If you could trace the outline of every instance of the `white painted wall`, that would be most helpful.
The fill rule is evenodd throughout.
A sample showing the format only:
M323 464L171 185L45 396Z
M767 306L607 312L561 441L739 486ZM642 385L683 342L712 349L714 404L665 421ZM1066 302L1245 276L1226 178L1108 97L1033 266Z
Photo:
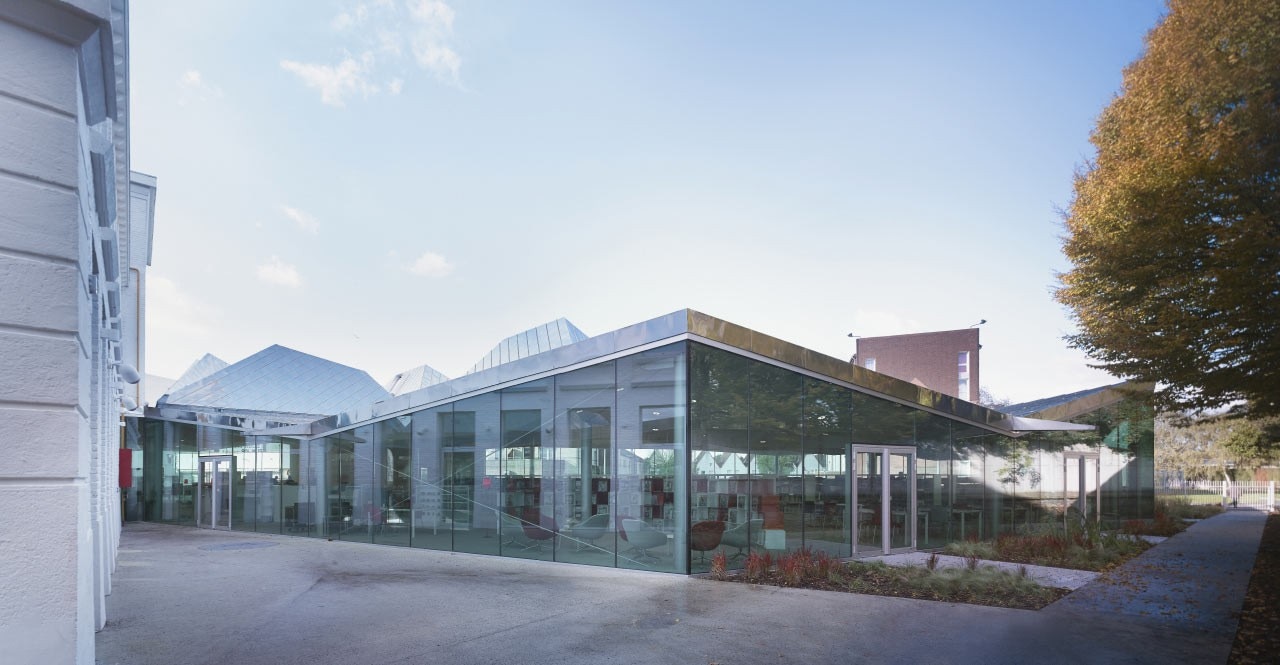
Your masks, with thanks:
M123 341L118 320L122 292L119 274L108 275L109 253L122 274L129 271L119 246L108 241L127 227L129 206L127 124L127 8L123 0L0 0L0 517L0 660L6 663L94 663L94 631L105 623L105 596L109 593L120 529L118 477L119 419L118 376L110 361L118 357ZM91 161L92 154L108 155L106 178L127 184L115 196L114 214L102 215Z

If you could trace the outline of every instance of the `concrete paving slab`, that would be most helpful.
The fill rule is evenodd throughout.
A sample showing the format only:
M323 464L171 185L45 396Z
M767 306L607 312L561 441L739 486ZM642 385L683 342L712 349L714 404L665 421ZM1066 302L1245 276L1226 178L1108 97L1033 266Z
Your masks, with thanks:
M707 663L912 663L916 662L1037 663L1120 663L1223 662L1235 630L1187 633L1183 624L1115 613L1106 606L1054 606L1038 612L873 596L723 583L675 575L447 553L289 537L133 523L125 527L106 628L97 635L98 662L104 665L381 663ZM1222 557L1223 574L1247 580L1253 555ZM1246 540L1248 528L1190 532L1190 540L1212 540L1222 534ZM1244 597L1242 588L1233 602L1238 611ZM1249 552L1256 551L1260 525Z

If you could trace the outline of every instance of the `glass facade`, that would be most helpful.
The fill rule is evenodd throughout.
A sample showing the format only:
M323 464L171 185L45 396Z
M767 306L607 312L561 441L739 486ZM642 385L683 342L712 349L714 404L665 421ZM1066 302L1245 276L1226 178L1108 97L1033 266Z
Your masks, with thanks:
M693 341L677 341L439 401L308 439L252 434L229 427L145 419L135 429L142 462L141 513L148 520L194 525L202 496L226 496L227 520L212 524L225 528L439 550L680 573L706 572L718 552L737 568L751 551L778 553L807 547L841 557L935 547L1062 519L1066 511L1086 509L1105 520L1151 516L1154 484L1149 410L1122 405L1081 417L1100 428L1096 433L1048 433L1012 438L742 351ZM229 460L226 480L202 477L202 460ZM225 482L224 495L211 490Z

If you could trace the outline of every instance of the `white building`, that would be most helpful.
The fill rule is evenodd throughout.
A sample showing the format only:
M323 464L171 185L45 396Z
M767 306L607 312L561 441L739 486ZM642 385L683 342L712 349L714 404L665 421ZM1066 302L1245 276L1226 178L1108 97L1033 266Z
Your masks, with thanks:
M155 178L130 173L127 11L125 0L0 0L0 447L0 653L6 663L94 663L94 632L106 623L105 598L110 592L120 527L119 457L121 408L143 401L133 382L144 370L142 292L150 256Z

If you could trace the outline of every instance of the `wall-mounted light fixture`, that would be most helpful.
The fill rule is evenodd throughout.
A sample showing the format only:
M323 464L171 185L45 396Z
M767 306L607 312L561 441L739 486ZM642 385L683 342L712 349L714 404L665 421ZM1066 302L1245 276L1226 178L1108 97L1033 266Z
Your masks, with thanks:
M135 367L127 363L121 362L116 364L117 373L123 381L129 384L137 384L142 379Z

